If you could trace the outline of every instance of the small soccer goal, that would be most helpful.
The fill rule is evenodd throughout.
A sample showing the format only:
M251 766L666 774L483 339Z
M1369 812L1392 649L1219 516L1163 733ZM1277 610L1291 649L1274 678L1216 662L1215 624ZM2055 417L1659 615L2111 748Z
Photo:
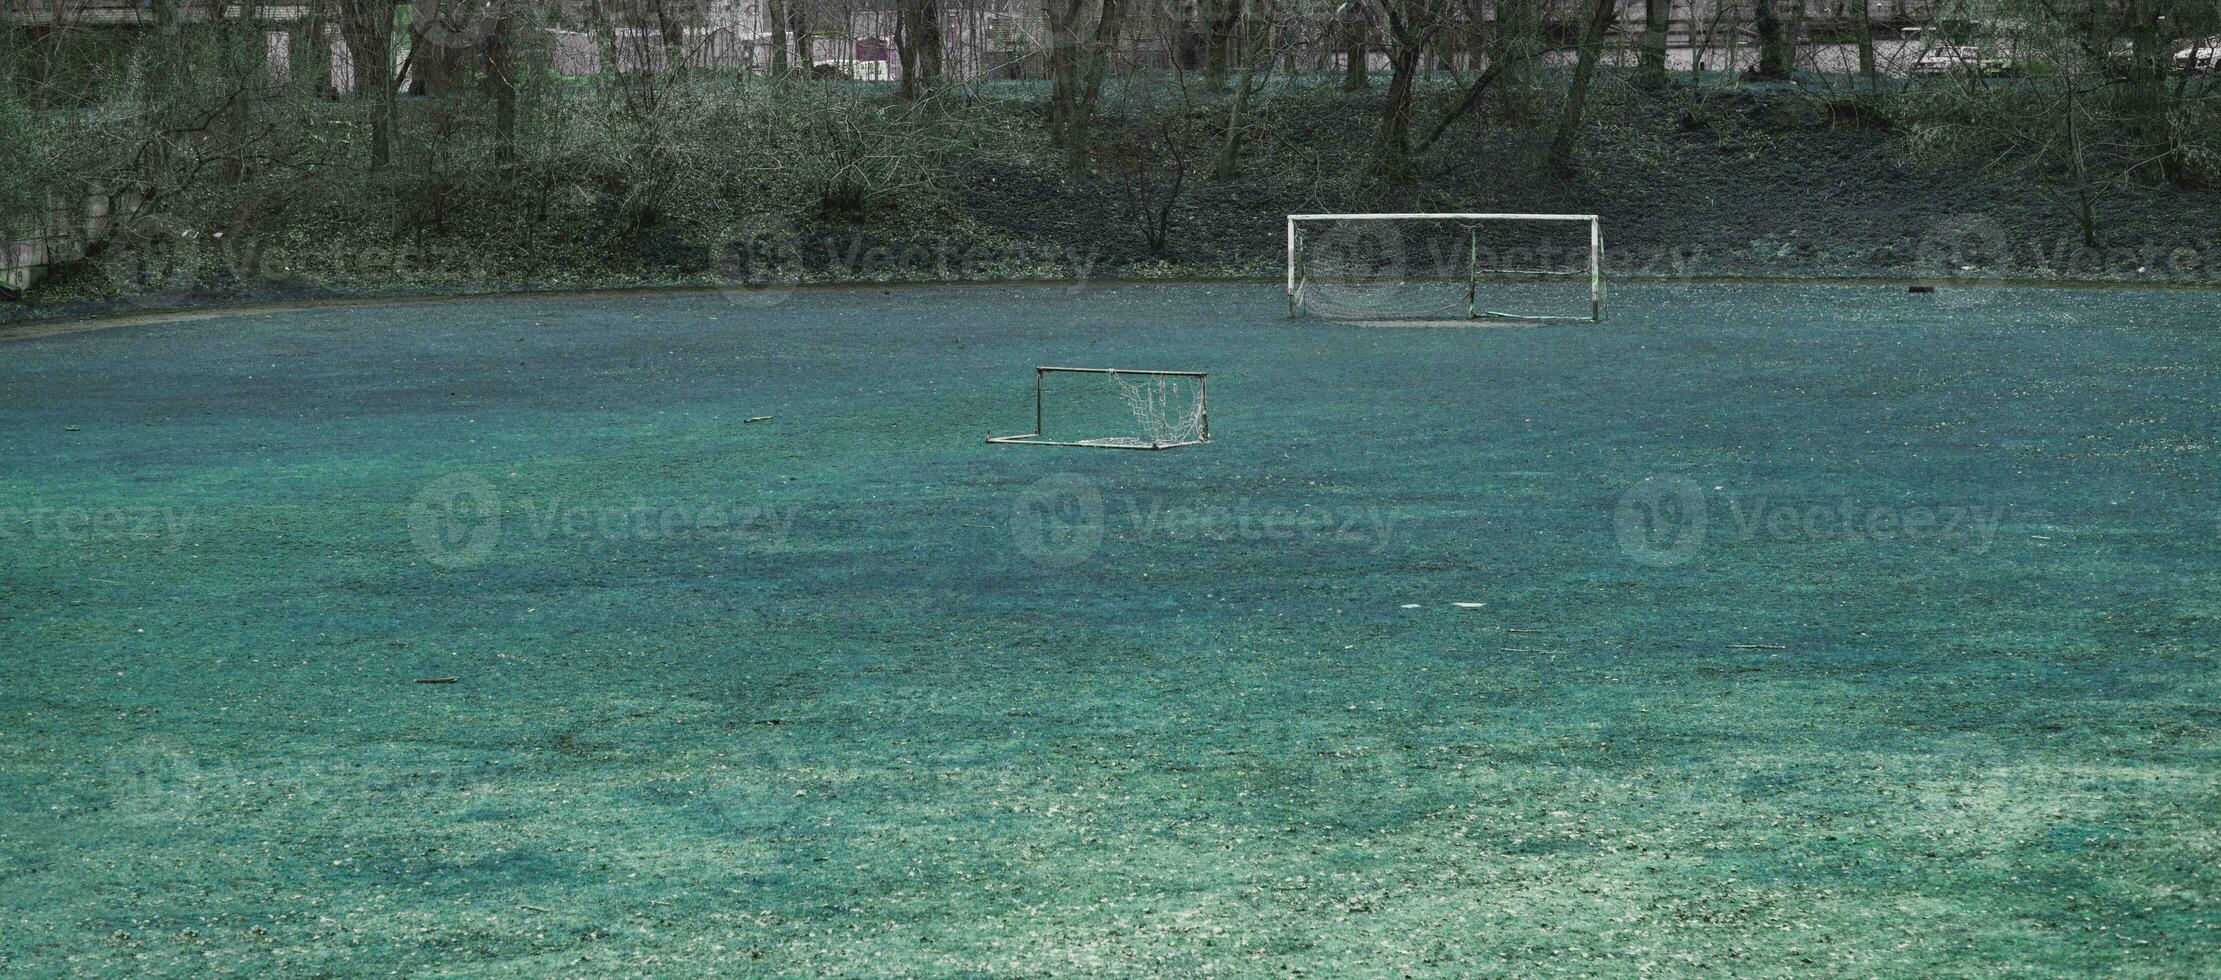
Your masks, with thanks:
M1153 450L1208 443L1207 373L1038 366L1033 391L1036 422L1032 433L987 437L989 443Z
M1287 217L1287 293L1290 316L1312 315L1330 319L1384 322L1454 320L1556 321L1603 321L1605 306L1601 229L1597 216L1578 214L1300 214Z

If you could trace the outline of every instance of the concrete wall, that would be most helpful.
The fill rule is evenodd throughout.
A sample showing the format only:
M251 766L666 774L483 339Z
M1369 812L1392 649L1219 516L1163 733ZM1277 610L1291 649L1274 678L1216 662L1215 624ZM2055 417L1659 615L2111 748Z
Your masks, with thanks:
M0 232L0 292L18 297L47 275L51 268L83 258L90 247L112 235L119 220L127 220L140 209L142 198L135 192L111 193L95 191L73 204L58 203L50 208L45 222Z

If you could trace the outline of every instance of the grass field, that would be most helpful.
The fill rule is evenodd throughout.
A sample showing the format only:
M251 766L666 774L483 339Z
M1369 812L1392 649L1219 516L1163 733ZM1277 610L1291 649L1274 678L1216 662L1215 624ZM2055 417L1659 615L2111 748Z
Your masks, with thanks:
M30 975L159 972L1183 974L2221 974L2221 308L2212 292L1651 285L1617 289L1610 323L1537 329L1397 330L1287 320L1275 286L923 288L514 300L311 309L0 340L1 746L0 965ZM1031 422L1031 368L1040 363L1211 371L1212 444L1158 453L984 445Z

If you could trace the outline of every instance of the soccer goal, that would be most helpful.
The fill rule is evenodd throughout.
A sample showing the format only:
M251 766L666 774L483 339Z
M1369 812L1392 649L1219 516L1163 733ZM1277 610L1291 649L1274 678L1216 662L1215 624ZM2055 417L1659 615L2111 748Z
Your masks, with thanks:
M1300 214L1287 217L1287 291L1290 317L1308 314L1331 319L1374 321L1469 319L1532 321L1603 321L1605 300L1600 223L1596 215L1524 214Z
M1206 373L1038 366L1034 386L1035 427L1031 433L987 437L990 443L1158 450L1209 442Z

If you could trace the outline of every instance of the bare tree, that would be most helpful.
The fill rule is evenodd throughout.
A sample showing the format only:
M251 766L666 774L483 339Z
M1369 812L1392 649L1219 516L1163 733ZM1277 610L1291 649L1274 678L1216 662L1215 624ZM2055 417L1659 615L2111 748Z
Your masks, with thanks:
M1793 73L1796 47L1796 30L1783 21L1779 6L1780 0L1753 0L1753 28L1757 35L1760 47L1759 60L1750 75L1759 79L1788 79Z
M1866 89L1870 94L1878 89L1879 74L1868 0L1850 0L1856 9L1853 19L1854 36L1859 58L1859 69L1866 82Z
M683 77L689 68L686 46L686 31L700 11L682 0L644 0L646 18L661 37L665 68L671 75Z
M1184 189L1189 166L1185 139L1175 120L1135 120L1117 126L1107 146L1111 175L1116 178L1121 215L1140 232L1152 251L1161 252L1168 246L1174 219Z
M795 55L799 63L798 70L808 77L813 76L816 64L812 40L812 9L809 5L809 0L782 0L782 6L787 16L787 31L794 46Z
M1970 72L1951 85L1925 87L1906 96L1910 148L1918 155L1974 164L1992 177L2048 191L2073 220L2083 244L2099 248L2103 240L2102 212L2108 198L2155 174L2170 176L2168 157L2180 155L2182 167L2211 151L2172 128L2170 120L2154 118L2153 100L2169 99L2160 65L2130 64L2125 75L2111 59L2115 28L2130 27L2132 44L2161 48L2165 44L2112 16L2144 17L2155 24L2168 24L2150 0L2130 0L2115 10L2061 9L2046 0L2023 0L2004 9L2016 18L2012 36L2017 54L2039 66L2027 85L1990 85Z
M1410 135L1414 88L1423 58L1446 25L1449 8L1448 0L1380 0L1378 4L1388 41L1391 76L1385 104L1380 142L1383 159L1392 180L1408 177L1408 166L1412 153Z
M1430 46L1451 24L1451 8L1442 0L1383 0L1384 19L1390 26L1392 79L1383 117L1381 146L1385 174L1395 181L1410 178L1412 161L1431 150L1460 122L1478 110L1490 94L1506 92L1510 80L1524 76L1539 51L1539 24L1516 14L1508 25L1499 17L1498 28L1483 47L1484 68L1463 83L1462 97L1416 140L1412 140L1415 77ZM1465 16L1475 22L1481 20L1476 4L1469 0Z
M1667 80L1666 70L1667 38L1673 6L1672 0L1645 0L1645 28L1642 36L1635 82L1642 87L1652 89L1664 88Z
M1214 92L1226 89L1231 61L1236 60L1236 35L1244 17L1243 0L1202 0L1202 12L1204 24L1204 61L1206 86Z
M1533 87L1534 67L1546 46L1542 23L1542 0L1496 0L1491 64L1502 62L1499 83L1510 98L1521 99Z
M943 57L941 8L938 0L899 0L896 43L902 71L901 93L904 98L915 99L930 95L939 83Z
M507 166L516 162L516 154L520 77L525 69L519 62L520 7L522 0L493 0L488 9L489 20L481 55L485 71L484 89L494 102L494 153L497 163Z
M1343 49L1345 61L1342 86L1343 91L1359 91L1369 87L1370 73L1369 59L1373 26L1372 7L1364 0L1348 0L1336 10L1335 29Z
M355 98L370 102L368 168L374 171L382 169L391 162L396 118L396 66L392 47L396 0L339 0L344 38L349 51Z
M330 0L310 0L304 4L300 21L290 38L288 57L290 77L302 92L311 97L319 97L332 93L331 73L332 55L330 32Z
M1549 171L1562 177L1571 175L1574 171L1572 154L1602 42L1617 15L1617 0L1594 0L1592 12L1583 31L1574 74L1557 130L1546 154L1546 166Z
M2167 25L2177 12L2172 0L2125 0L2117 9L2132 42L2127 75L2127 106L2133 131L2155 161L2167 181L2185 183L2183 160L2172 124L2169 94L2165 82L2174 38Z
M781 0L764 0L764 18L768 28L768 44L770 61L768 72L774 78L785 78L789 73L789 61L785 3Z
M1223 182L1237 177L1240 157L1250 125L1253 103L1272 76L1279 52L1275 50L1276 43L1292 52L1293 24L1283 23L1282 13L1286 8L1270 0L1253 0L1243 24L1243 43L1240 49L1240 69L1228 107L1225 136L1212 169L1212 179Z
M1112 53L1123 29L1124 11L1120 0L1046 0L1051 45L1048 56L1051 91L1050 117L1052 134L1066 152L1068 164L1075 172L1085 166L1089 135Z
M409 72L410 93L417 95L450 95L462 84L467 74L463 59L472 30L475 11L459 0L409 0Z

